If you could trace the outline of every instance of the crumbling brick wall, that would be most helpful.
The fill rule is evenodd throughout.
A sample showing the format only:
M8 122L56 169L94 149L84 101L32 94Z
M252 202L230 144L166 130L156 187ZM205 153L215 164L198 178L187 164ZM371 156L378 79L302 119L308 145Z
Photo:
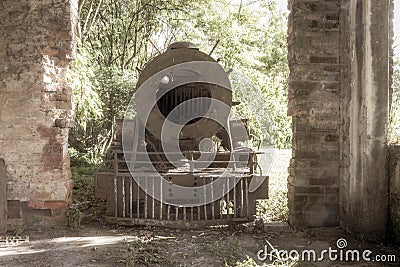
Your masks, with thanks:
M55 222L63 219L70 196L72 186L68 153L68 128L71 124L73 116L72 93L65 80L66 69L74 54L74 25L76 21L76 1L36 0L9 0L0 2L0 121L0 157L5 161L7 178L8 220L9 224L20 224L29 221Z

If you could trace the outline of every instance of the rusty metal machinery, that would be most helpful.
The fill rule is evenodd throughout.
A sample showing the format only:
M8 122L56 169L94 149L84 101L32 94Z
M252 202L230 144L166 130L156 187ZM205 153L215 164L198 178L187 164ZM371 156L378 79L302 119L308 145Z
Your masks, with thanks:
M241 136L232 137L231 130L227 131L219 124L206 116L210 111L211 99L215 99L231 107L232 103L232 91L222 86L205 82L196 82L177 86L165 93L161 85L157 90L157 100L146 121L142 121L137 117L118 121L114 145L110 150L103 166L95 174L95 197L107 199L107 220L126 225L152 225L193 228L214 225L248 222L254 220L256 212L256 200L268 198L268 178L258 172L257 152L240 145ZM189 206L168 203L154 197L154 193L160 185L152 173L145 171L139 167L144 154L148 155L152 165L167 183L167 185L177 185L188 188L193 188L194 196L205 196L206 185L212 186L216 180L222 179L221 197L205 204ZM212 57L200 51L194 44L180 41L169 46L166 51L149 62L141 73L137 85L137 89L156 73L180 63L204 61L215 62ZM179 148L185 159L181 166L175 166L169 162L167 152L163 151L161 139L161 129L163 122L168 119L177 124L182 124L182 129L179 135ZM210 165L197 171L195 163L203 152L200 150L201 142L205 137L216 141L213 147L215 157ZM122 135L132 135L139 139L136 128L141 123L145 128L145 135L141 144L145 150L140 150L133 145L130 151L123 147ZM230 120L226 113L223 118L232 131L247 120ZM232 155L235 155L234 169L231 176L221 178L221 174L232 164ZM180 103L197 98L202 98L196 104L185 108L180 108ZM131 125L129 133L123 131L122 123ZM239 178L235 176L236 168L240 168L242 174ZM228 80L226 73L222 71L219 75ZM168 117L173 109L176 116ZM134 169L129 168L134 160ZM196 119L187 120L195 115Z

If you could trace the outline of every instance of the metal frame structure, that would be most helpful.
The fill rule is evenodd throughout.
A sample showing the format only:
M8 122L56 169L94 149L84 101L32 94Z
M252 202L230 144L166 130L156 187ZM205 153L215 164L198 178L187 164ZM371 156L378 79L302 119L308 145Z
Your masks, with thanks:
M147 188L143 189L138 185L128 169L121 147L115 147L112 151L112 157L105 163L111 168L106 171L97 171L95 178L95 197L107 199L107 220L123 225L148 225L187 228L195 228L207 226L248 222L254 220L256 212L256 200L268 198L268 176L260 187L253 192L248 191L252 178L259 175L254 173L257 165L255 152L251 152L250 160L247 169L236 172L242 176L239 181L228 193L224 191L238 179L233 171L231 177L219 178L224 179L223 197L206 205L195 207L186 207L170 205L163 203L144 192L154 188L154 177L151 173L139 170L132 173L136 179L145 179ZM164 179L170 182L194 188L195 193L197 186L205 185L220 177L225 168L220 167L229 164L230 152L216 152L216 159L210 167L199 172L194 169L190 160L188 160L189 169L185 171L174 169L160 173ZM165 155L161 152L147 152L160 158ZM187 152L189 158L193 158L199 151ZM169 161L152 162L155 163L167 164ZM196 192L201 194L206 192Z

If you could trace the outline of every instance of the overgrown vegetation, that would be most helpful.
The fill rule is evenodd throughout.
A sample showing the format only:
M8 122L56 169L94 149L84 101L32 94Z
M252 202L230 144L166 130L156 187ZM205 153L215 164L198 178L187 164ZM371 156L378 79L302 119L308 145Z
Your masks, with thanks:
M257 215L267 222L272 221L287 221L288 217L287 180L289 163L291 156L291 150L279 150L272 154L267 152L259 157L259 162L264 170L268 170L269 180L269 191L268 189L269 198L265 200L257 200Z
M393 83L392 85L393 91L391 107L390 118L389 137L390 141L396 143L400 143L400 55L395 55L394 60Z
M127 248L125 252L125 258L126 266L151 266L155 264L159 264L161 260L157 258L163 248L163 244L159 242L148 240L144 240L139 239L127 242Z
M81 162L79 163L75 162L71 168L74 183L73 198L73 203L69 207L67 215L68 226L72 228L80 228L82 223L87 223L95 221L97 223L104 222L103 218L105 213L105 204L104 200L95 199L93 190L94 184L94 176L93 174L95 169L95 165L86 165Z
M70 131L70 144L72 157L80 157L91 163L98 163L112 142L115 124L115 119L123 117L124 110L134 91L139 72L149 60L164 50L172 41L192 41L203 51L208 53L218 39L220 41L213 54L227 71L232 70L230 75L234 86L234 98L242 103L234 109L238 116L250 119L249 124L252 135L256 137L255 142L269 145L273 143L278 147L288 147L290 143L290 122L286 114L287 85L286 80L288 72L286 53L286 15L276 8L276 1L270 0L242 1L216 0L198 0L194 1L172 0L117 0L82 0L79 6L78 48L77 59L70 67L67 78L74 91L76 108L76 126Z
M272 220L273 221L287 221L288 217L287 189L286 183L283 187L275 184L273 184L269 194L269 198L265 200L260 200L257 206L257 214L264 218L268 221Z

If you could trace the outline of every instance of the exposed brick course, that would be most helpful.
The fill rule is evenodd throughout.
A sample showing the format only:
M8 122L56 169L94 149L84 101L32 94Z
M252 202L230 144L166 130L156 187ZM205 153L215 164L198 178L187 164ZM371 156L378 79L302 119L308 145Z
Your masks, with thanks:
M338 196L339 174L338 168L339 156L339 134L338 130L339 118L339 79L340 75L339 54L339 15L340 8L339 1L304 1L291 0L289 4L291 11L289 19L289 35L288 39L289 49L289 66L291 71L289 81L289 114L293 119L293 156L289 170L288 188L289 208L290 212L289 220L292 225L299 227L331 226L339 224L338 209Z
M68 129L73 119L72 93L65 80L65 74L68 64L74 55L74 25L76 21L76 1L64 1L48 0L40 1L30 0L26 1L19 0L15 1L1 1L0 6L0 128L0 158L3 158L7 169L7 185L8 215L9 219L26 219L37 216L46 218L52 216L53 208L45 206L48 201L56 201L68 203L71 189L71 176L69 168L68 145ZM18 223L23 221L13 220Z

